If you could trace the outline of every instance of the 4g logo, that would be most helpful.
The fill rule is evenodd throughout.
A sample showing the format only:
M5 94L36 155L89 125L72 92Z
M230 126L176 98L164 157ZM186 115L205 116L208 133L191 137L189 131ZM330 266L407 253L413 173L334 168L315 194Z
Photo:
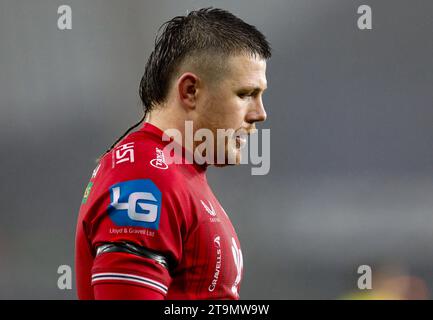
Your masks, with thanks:
M118 226L128 226L143 227L153 229L158 229L159 224L161 201L161 192L150 179L140 180L132 180L116 184L110 187L110 194L111 202L108 208L108 213L112 221Z
M148 192L135 192L129 195L128 202L121 203L119 202L120 194L120 187L112 188L112 193L113 201L111 204L115 209L120 210L127 210L128 217L132 220L137 221L147 222L151 223L156 221L157 217L157 212L158 208L157 205L150 203L139 203L139 200L147 200L155 202L156 200L152 194ZM137 212L137 205L143 210L147 210L149 213L141 213Z

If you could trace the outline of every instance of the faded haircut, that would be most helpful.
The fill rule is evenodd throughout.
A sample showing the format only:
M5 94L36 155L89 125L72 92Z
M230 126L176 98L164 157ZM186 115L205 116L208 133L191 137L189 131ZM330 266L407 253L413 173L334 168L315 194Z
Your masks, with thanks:
M173 78L184 62L192 62L201 69L221 70L221 62L232 55L244 54L268 60L271 56L271 48L264 35L253 26L245 22L233 14L225 10L214 8L204 8L190 12L184 16L178 16L164 23L160 28L160 34L156 36L154 49L150 55L146 64L144 74L139 85L139 94L143 104L144 113L142 119L126 131L106 152L110 151L119 141L142 122L153 107L165 101Z

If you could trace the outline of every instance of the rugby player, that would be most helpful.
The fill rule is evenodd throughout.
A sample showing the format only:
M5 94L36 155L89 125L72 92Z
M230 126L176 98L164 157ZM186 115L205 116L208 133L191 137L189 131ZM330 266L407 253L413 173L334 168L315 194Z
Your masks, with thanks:
M238 299L243 272L243 258L240 244L230 219L207 183L206 170L209 165L225 166L232 157L236 165L240 162L241 148L248 134L255 130L255 123L267 119L261 96L267 87L266 74L266 62L271 56L270 46L262 33L233 14L221 9L206 8L194 11L166 22L145 67L139 90L144 108L144 116L112 145L100 159L86 188L81 205L77 224L75 262L78 299ZM173 155L167 148L169 144L180 143L166 133L173 128L185 135L185 121L192 121L194 133L203 128L217 136L217 129L232 130L232 134L222 141L218 139L208 141L211 149L206 151L208 161L199 164L192 156L199 145L196 141L190 146L181 143L181 152L176 152L175 158L180 161L170 163L166 160ZM218 151L224 149L222 164L216 161Z

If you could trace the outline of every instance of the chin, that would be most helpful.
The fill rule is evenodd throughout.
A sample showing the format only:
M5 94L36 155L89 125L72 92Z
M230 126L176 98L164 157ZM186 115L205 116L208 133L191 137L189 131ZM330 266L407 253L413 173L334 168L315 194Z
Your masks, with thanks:
M225 162L226 160L226 165L235 166L235 165L239 165L241 162L241 154L240 150L236 148L237 149L232 150L229 156L227 153L226 157Z
M239 149L236 149L228 152L226 152L225 156L224 163L219 163L215 160L213 165L216 167L236 166L241 164L241 153Z

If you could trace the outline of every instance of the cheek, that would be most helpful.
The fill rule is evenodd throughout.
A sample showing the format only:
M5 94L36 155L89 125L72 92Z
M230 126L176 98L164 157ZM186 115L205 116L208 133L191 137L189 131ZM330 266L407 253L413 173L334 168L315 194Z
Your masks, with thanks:
M205 106L203 117L204 118L208 128L233 129L237 129L243 124L245 117L245 112L248 108L247 101L242 100L235 96L222 96L214 95L208 100Z
M229 128L238 129L243 122L245 116L244 111L246 109L242 102L237 99L232 99L231 101L227 101L224 105L221 105L221 109L220 118L222 122L221 124L224 125L224 128Z

